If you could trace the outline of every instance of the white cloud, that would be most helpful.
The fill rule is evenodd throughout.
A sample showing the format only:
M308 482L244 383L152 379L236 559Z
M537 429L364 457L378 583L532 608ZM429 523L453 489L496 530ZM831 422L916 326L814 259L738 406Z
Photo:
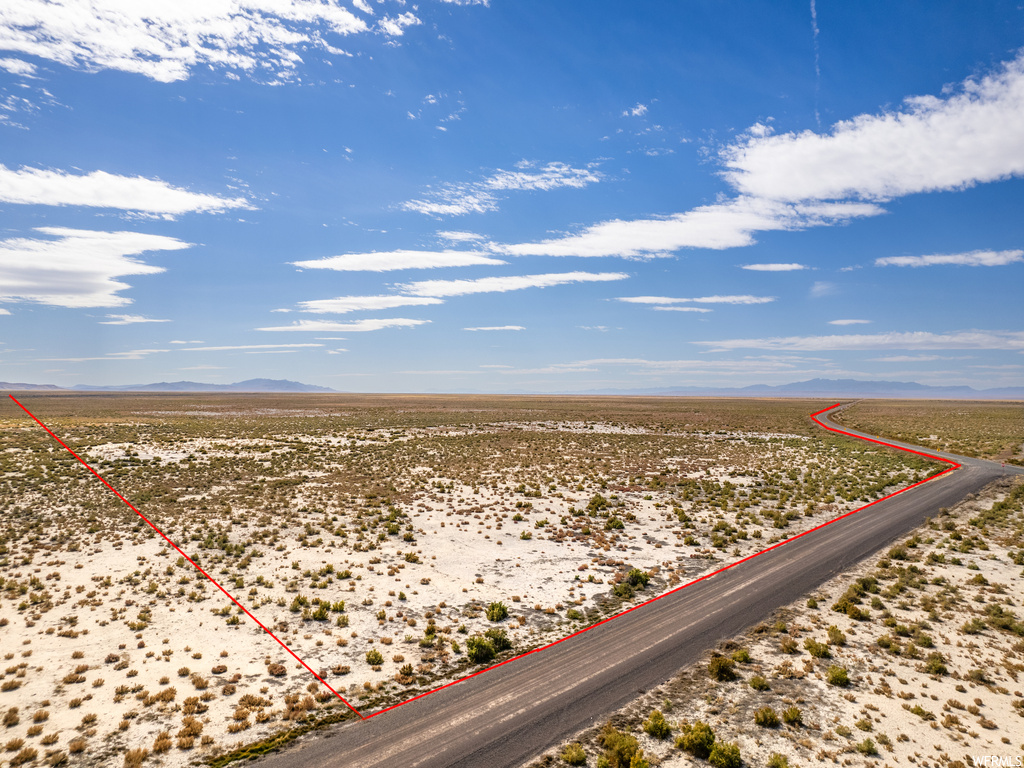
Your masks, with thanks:
M875 260L875 266L890 266L919 267L941 265L980 266L1001 266L1024 261L1024 249L999 251L979 250L956 254L935 254L919 256L886 257Z
M476 233L464 231L452 231L439 231L436 233L439 238L451 242L476 242L486 239L481 235Z
M311 343L297 343L295 344L271 344L249 345L212 346L200 347L191 347L180 351L244 351L286 348L323 347L323 344Z
M8 58L0 58L0 68L11 74L22 76L32 76L37 72L37 67L29 62L24 61L20 59Z
M838 319L836 320L828 321L831 325L844 326L860 324L869 324L871 321L863 319Z
M11 315L11 313L8 309L0 308L0 315Z
M168 343L173 344L203 344L204 342L200 340L173 340Z
M395 37L404 35L405 28L422 24L420 19L410 12L406 12L394 17L383 17L378 23L377 27L380 32L388 36Z
M903 111L861 116L836 124L828 135L809 132L772 135L768 126L756 124L737 142L722 151L723 176L736 191L737 197L666 217L600 222L578 233L536 242L495 247L508 255L656 257L684 248L726 249L751 245L757 232L800 230L817 226L830 226L885 212L879 203L897 196L926 191L957 189L1024 173L1024 133L1017 128L1024 122L1024 54L981 81L966 80L957 93L946 98L924 97L909 98Z
M176 215L191 212L219 212L233 208L252 209L252 205L243 198L226 198L208 194L191 192L156 179L123 176L97 171L82 175L58 170L48 170L24 167L15 171L0 164L0 201L11 203L60 206L69 205L119 209L154 214Z
M690 312L688 313L709 313L714 311L706 308L690 307L666 306L656 306L652 308L656 311Z
M353 7L362 12L373 16L373 10L365 0L352 0Z
M779 272L788 271L795 271L808 269L807 266L797 263L765 263L763 264L753 264L741 265L742 269L753 271Z
M145 317L140 315L120 314L109 314L105 316L110 319L106 321L100 321L99 324L110 325L122 325L142 323L158 323L171 322L167 319L154 319Z
M836 285L830 282L824 281L816 281L812 286L810 290L810 295L815 298L819 298L833 294L836 290Z
M131 286L117 279L129 275L150 275L165 272L163 268L147 264L130 257L146 252L184 249L190 247L189 243L170 237L130 232L104 232L52 227L44 227L34 230L55 239L15 238L0 242L0 301L26 301L65 307L115 307L130 304L132 300L117 294Z
M582 188L601 179L601 174L589 168L574 168L564 163L553 162L534 170L531 164L520 162L516 171L499 170L481 181L469 183L448 183L429 193L422 199L414 199L401 204L400 208L435 216L451 216L492 211L498 208L499 193L514 191L547 191L563 187Z
M442 304L443 300L429 297L391 296L350 296L331 299L305 301L299 303L300 311L314 313L334 313L341 314L356 311L369 311L396 308L406 306L417 306Z
M763 304L775 301L775 297L770 297L747 295L713 295L703 297L681 298L650 296L620 297L616 299L621 302L643 304L668 305L684 303L721 304Z
M972 330L940 334L928 332L898 332L855 335L804 336L738 339L715 341L700 341L692 343L711 348L714 352L746 348L825 351L839 351L883 349L925 350L936 349L979 349L1024 350L1024 332L1014 331L990 331Z
M1024 133L1018 128L1024 121L1024 54L980 80L968 79L949 97L920 96L906 99L901 110L861 116L838 123L824 136L809 131L771 136L753 136L722 151L726 179L740 194L784 202L851 199L881 201L918 192L961 189L982 182L991 182L1024 173Z
M631 116L642 116L646 114L648 110L648 106L638 102L633 108L627 109L622 112L622 116L626 117Z
M103 356L95 357L59 358L42 358L38 361L47 362L72 362L138 360L144 359L152 354L165 353L171 351L166 349L140 349L121 352L110 352Z
M490 292L504 292L529 288L542 288L572 283L613 281L627 279L630 275L623 273L605 273L572 272L548 274L492 277L469 280L433 280L416 282L400 285L400 290L411 295L435 297L447 297Z
M330 332L367 332L396 327L412 327L428 323L431 321L400 318L392 319L367 319L346 323L326 321L300 320L288 326L266 327L255 329L261 331L307 331Z
M894 355L885 357L871 358L872 361L879 362L897 362L901 363L910 362L930 362L938 360L961 359L969 359L964 357L958 357L935 355Z
M698 207L687 212L666 217L627 221L613 220L594 225L577 234L538 242L496 246L497 251L516 256L536 255L559 256L647 258L668 255L674 251L685 248L703 248L717 250L752 245L755 232L797 230L815 226L833 225L853 218L876 215L883 212L880 207L869 203L838 203L793 205L748 197L741 197L730 201Z
M389 252L357 253L340 255L321 259L291 262L294 266L311 269L328 269L340 271L371 271L376 272L409 269L423 269L485 265L502 265L508 262L488 256L481 252L469 251L452 251L448 250L439 252L427 251L397 250Z
M525 326L513 325L506 325L504 326L492 326L470 327L463 328L466 331L517 331L526 330Z
M47 59L67 66L88 71L111 69L137 73L164 83L187 79L194 68L224 68L274 80L291 73L302 60L299 52L311 47L327 48L326 35L346 35L369 31L367 23L339 4L317 0L239 0L156 2L130 2L122 0L9 0L0 6L0 49ZM380 26L386 34L398 34L416 18L407 13Z

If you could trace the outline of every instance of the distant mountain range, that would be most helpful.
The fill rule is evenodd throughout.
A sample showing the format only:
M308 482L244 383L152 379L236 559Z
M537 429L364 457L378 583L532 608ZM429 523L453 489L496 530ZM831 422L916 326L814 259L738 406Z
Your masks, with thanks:
M869 381L850 379L818 379L782 385L755 385L739 388L680 387L639 389L607 389L561 393L568 394L637 396L744 397L844 398L955 399L981 399L1024 400L1024 387L977 389L967 386L942 386L926 385L913 382ZM0 391L192 392L305 393L333 393L333 389L286 380L251 379L231 384L212 384L186 381L133 385L107 386L75 385L66 389L55 385L0 382Z
M77 385L66 388L50 385L41 385L0 382L0 390L93 391L118 392L241 392L254 393L258 392L273 393L332 393L333 389L286 380L258 379L252 379L231 384L214 384L185 381L152 383L154 384L109 386Z
M867 381L851 379L817 379L780 385L755 385L739 388L682 387L620 390L610 389L590 391L586 394L668 396L777 397L845 398L952 399L994 399L1017 400L1024 399L1024 387L997 388L980 390L967 386L939 386L920 384L915 382Z

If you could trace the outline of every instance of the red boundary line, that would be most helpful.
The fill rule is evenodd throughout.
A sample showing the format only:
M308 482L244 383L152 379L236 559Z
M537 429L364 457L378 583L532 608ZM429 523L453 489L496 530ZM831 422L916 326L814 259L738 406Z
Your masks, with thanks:
M87 463L73 451L13 396L9 395L15 403L143 520L248 616L361 719L367 720L434 693L440 691L561 643L730 569L852 515L961 467L959 463L944 457L907 448L831 427L816 418L842 404L836 403L809 416L819 426L828 431L910 453L952 465L943 471L832 519L684 584L545 645L528 651L445 684L368 715L364 716L333 688L216 581L209 575Z
M363 717L349 702L336 691L318 674L262 623L220 584L194 561L108 482L80 457L12 395L8 396L56 441L70 453L111 491L183 557L246 614L251 619L336 696L353 712L362 719Z

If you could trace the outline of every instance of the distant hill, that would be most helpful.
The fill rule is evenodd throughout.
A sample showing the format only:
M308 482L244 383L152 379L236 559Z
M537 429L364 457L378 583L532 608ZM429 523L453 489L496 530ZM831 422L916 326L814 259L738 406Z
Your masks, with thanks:
M251 379L231 384L214 384L186 381L133 385L108 386L76 385L69 388L63 388L52 385L40 385L0 382L0 390L39 390L58 391L64 389L75 391L138 392L256 392L279 393L332 393L333 389L286 380L258 379Z
M817 379L780 385L753 385L741 388L680 387L637 390L605 390L591 391L583 394L674 396L769 397L855 398L934 399L989 399L1024 400L1024 387L997 388L980 390L967 386L939 386L919 384L915 382L869 381L850 379Z
M18 383L0 382L0 391L17 391L62 390L63 388L53 385L43 385L23 383Z

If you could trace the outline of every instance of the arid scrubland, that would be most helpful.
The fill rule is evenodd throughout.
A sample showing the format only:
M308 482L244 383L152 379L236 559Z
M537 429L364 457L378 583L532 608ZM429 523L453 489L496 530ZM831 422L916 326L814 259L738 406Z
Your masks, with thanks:
M907 401L864 400L854 407L836 414L835 421L876 434L962 455L997 460L1024 466L1024 405L1017 402Z
M918 531L854 570L826 583L808 599L779 611L775 619L719 647L709 658L615 714L605 726L582 733L534 763L532 767L570 765L736 768L741 764L777 768L819 764L966 768L975 765L1014 765L1024 746L1024 480L1003 480L937 516Z
M656 399L330 396L32 396L22 401L193 559L356 707L370 709L403 700L490 662L552 641L622 608L941 470L916 457L830 435L813 426L806 415L825 406L820 402ZM308 727L347 715L346 707L13 404L0 415L0 641L6 662L0 678L6 764L175 765L256 753ZM914 576L896 576L908 596L879 598L915 639L917 623L899 604L915 595ZM813 615L846 631L851 646L869 634L865 626L822 609ZM815 673L792 656L791 675L769 683L778 692ZM921 544L889 570L901 575L925 545ZM1005 580L974 552L991 585ZM894 646L905 656L909 641L893 626ZM793 627L785 637L822 635ZM933 645L951 659L933 630ZM751 649L756 664L768 653Z

